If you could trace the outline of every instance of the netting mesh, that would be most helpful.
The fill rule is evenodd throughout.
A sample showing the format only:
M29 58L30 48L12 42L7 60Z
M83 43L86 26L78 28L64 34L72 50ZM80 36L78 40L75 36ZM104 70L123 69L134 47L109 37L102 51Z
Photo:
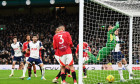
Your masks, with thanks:
M91 48L91 53L95 56L97 56L100 50L104 47L106 47L107 39L107 34L108 30L107 25L115 25L115 24L118 20L120 24L119 30L119 34L118 36L120 40L121 41L125 42L120 44L121 49L120 50L123 54L124 55L127 62L129 65L129 20L130 18L126 15L113 10L112 9L105 6L97 3L93 1L85 0L84 5L84 36L84 42L87 42ZM115 78L115 82L119 83L120 81L120 76L118 72L118 66L116 65L116 61L114 57L111 55L112 51L111 51L109 55L108 55L101 61L97 63L93 63L93 62L87 64L94 67L94 70L88 70L88 75L87 73L88 78L83 80L84 84L92 84L103 83L107 83L106 78L109 75L113 75ZM138 18L134 18L134 28L133 43L136 43L134 44L133 45L133 64L135 65L139 65L140 55L139 50L140 52L140 46L139 42L140 34L140 28L139 30L140 24L140 18L136 17ZM124 66L122 67L123 71L123 77L130 83L134 82L136 84L140 83L140 81L135 79L139 77L137 77L133 80L128 80L129 79L129 74L127 70L125 70ZM138 70L134 70L133 72L137 74L140 74L140 71Z

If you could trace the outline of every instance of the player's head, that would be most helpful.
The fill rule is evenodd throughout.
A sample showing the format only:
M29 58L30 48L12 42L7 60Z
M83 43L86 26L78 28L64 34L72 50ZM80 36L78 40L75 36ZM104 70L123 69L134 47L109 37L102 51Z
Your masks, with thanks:
M119 29L118 29L113 33L116 35L118 35L119 31Z
M30 35L28 33L26 36L26 40L29 41L30 41Z
M13 38L13 42L16 43L17 41L17 37L15 35Z
M59 29L57 27L55 33L56 35L59 31Z
M114 26L110 25L107 26L108 30L108 31L114 28Z
M36 34L34 34L32 39L34 43L35 42L39 39L38 38Z
M65 31L65 26L64 25L60 25L58 28L59 31Z

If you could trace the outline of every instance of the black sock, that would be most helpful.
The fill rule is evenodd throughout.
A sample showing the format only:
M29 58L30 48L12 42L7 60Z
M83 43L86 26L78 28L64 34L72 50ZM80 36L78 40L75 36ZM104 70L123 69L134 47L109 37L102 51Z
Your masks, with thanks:
M65 70L69 75L70 73L70 69L66 68Z
M88 75L87 74L87 72L86 68L83 68L84 76Z
M31 69L32 65L30 63L28 66L28 76L31 77Z
M61 72L61 75L62 81L65 81L65 73Z
M74 71L72 71L72 76L74 81L76 81L76 72Z
M60 71L56 77L56 79L60 79L59 78L61 75L61 69Z

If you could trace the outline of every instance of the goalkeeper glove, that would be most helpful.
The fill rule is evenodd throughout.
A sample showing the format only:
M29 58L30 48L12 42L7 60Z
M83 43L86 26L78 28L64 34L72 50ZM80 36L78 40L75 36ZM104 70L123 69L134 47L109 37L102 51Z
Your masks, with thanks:
M119 22L117 20L116 25L116 27L119 28Z

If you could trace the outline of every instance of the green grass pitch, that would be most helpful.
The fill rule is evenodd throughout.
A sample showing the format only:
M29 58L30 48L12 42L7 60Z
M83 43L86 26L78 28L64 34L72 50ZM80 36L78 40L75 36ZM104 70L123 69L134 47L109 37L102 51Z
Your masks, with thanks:
M25 80L28 78L26 77L24 80L19 79L20 76L22 76L22 70L15 70L14 72L14 76L10 78L9 77L9 76L11 72L10 70L0 70L0 84L55 84L53 83L52 83L52 79L55 78L56 75L58 74L59 70L46 70L45 75L45 76L47 80L41 80L41 75L40 70L37 70L37 73L38 77L36 78L34 77L34 73L33 75L32 73L32 79L30 80ZM119 82L118 83L119 79L119 76L117 71L113 71L97 70L89 70L88 73L88 78L86 79L84 79L84 84L96 84L100 83L105 84L109 84L109 83L107 83L106 79L107 75L111 74L112 75L115 77L115 81L117 82L110 83L112 84L140 84L140 79L128 80L128 81L123 83ZM67 76L66 80L68 83L73 84L73 80L72 78L68 78ZM126 71L122 71L125 73L124 78L127 79L128 79L128 72ZM140 75L140 70L138 71L132 71L135 72L137 74L139 73ZM59 79L59 84L60 84L61 79ZM139 74L137 78L140 78ZM76 70L77 74L79 73ZM27 72L26 71L26 76L27 76ZM33 73L33 70L32 72Z

